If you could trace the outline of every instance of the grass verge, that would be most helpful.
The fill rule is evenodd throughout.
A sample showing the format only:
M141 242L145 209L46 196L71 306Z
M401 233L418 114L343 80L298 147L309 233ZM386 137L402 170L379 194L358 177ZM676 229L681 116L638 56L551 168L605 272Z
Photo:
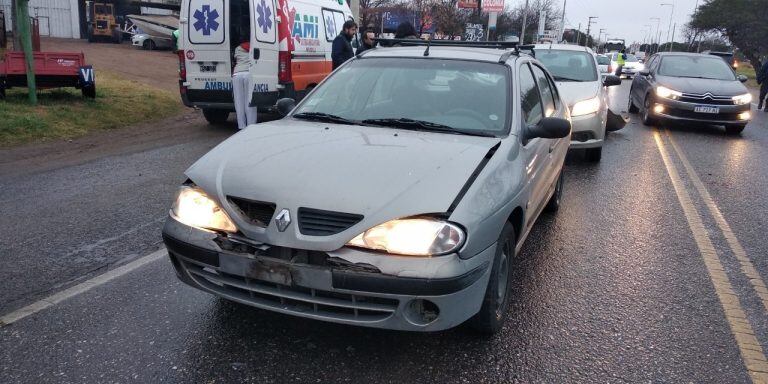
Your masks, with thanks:
M751 64L745 63L739 63L739 67L736 70L737 74L746 76L750 79L744 84L751 88L759 88L756 79L756 74L755 70Z
M6 147L30 142L72 138L96 131L120 128L144 122L161 119L181 112L182 106L176 94L142 84L138 82L122 79L115 75L105 71L98 71L96 77L97 99L86 99L81 95L81 91L73 88L66 88L38 91L38 106L29 105L27 88L13 88L7 91L7 100L0 100L0 147Z

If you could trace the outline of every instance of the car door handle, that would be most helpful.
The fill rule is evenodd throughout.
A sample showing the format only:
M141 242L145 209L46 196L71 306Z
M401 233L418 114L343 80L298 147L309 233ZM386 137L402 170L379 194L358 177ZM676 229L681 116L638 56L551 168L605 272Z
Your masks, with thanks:
M253 53L253 59L255 60L259 60L260 56L260 49L256 48L254 48Z

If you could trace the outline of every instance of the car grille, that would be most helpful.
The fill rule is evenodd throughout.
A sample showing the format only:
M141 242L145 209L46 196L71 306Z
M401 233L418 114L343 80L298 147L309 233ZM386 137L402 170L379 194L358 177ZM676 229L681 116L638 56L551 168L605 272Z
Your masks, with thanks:
M678 99L679 101L698 104L713 105L735 105L731 96L718 96L707 93L708 94L703 94L683 93L682 97Z
M268 226L276 209L276 204L272 203L248 200L240 198L229 196L228 199L231 204L239 211L240 215L250 223L257 226L264 227Z
M359 222L363 219L362 215L328 211L301 207L298 211L298 222L300 232L305 235L316 236L325 236L337 234L351 227Z
M384 320L392 315L397 309L399 301L395 299L387 299L358 295L344 294L296 286L289 286L227 274L213 269L182 261L182 265L196 283L208 290L226 297L257 306L266 307L283 312L287 312L299 315L313 315L320 317L361 322L372 322Z

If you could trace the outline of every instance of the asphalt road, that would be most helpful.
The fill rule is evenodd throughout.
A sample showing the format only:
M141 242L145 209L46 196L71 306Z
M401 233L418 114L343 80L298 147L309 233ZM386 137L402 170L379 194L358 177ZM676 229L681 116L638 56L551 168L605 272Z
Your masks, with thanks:
M494 382L686 382L745 383L761 378L758 358L768 346L768 308L759 296L760 285L768 276L768 249L764 233L768 210L768 115L760 112L741 137L728 137L717 127L667 127L657 130L639 124L636 115L626 128L609 136L601 164L586 163L579 152L568 157L564 206L556 215L542 215L515 263L517 270L509 320L501 334L491 338L478 337L463 327L435 334L400 333L336 325L279 315L227 302L180 284L163 256L117 278L64 300L0 328L0 382ZM0 317L69 287L160 249L160 228L184 169L232 131L222 128L214 133L132 151L110 154L60 167L0 176L0 199L4 220L0 221ZM612 94L617 108L625 111L628 80Z

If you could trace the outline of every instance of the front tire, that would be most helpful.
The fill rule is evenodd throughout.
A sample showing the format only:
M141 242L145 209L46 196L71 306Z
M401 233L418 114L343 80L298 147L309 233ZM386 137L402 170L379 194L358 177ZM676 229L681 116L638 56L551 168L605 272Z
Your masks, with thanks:
M635 106L632 98L632 94L633 90L631 88L630 90L630 94L628 102L628 112L634 114L638 113L639 112L639 108L636 106Z
M549 201L545 207L545 212L553 213L558 211L560 209L564 186L564 171L565 170L561 169L557 182L555 186L555 190Z
M203 115L210 125L211 124L216 125L225 123L229 116L230 112L226 110L220 109L203 109Z
M728 125L725 127L727 135L739 135L742 133L746 126L744 125Z
M516 237L513 225L506 221L497 244L496 251L492 266L490 278L480 311L470 319L470 326L478 332L486 334L494 334L500 331L507 316L511 286L511 272L512 260L515 256Z
M644 101L644 105L642 111L642 120L643 124L647 126L651 126L656 124L656 120L652 117L651 112L651 107L652 101L650 95L647 95Z

